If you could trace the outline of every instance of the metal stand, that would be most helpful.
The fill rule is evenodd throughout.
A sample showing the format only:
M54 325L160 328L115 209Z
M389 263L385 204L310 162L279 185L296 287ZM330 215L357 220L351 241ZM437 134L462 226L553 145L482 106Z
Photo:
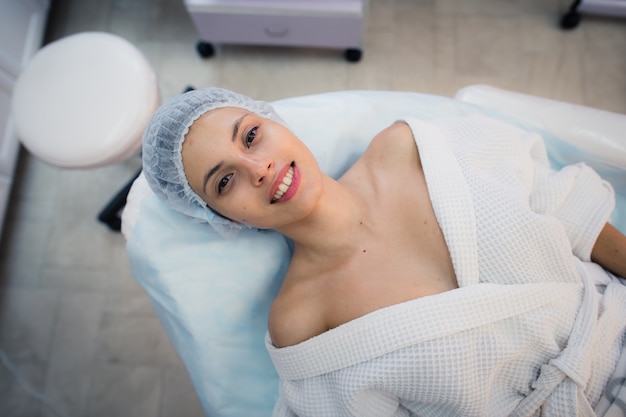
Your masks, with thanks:
M575 0L571 5L567 13L562 16L560 23L561 29L573 29L579 24L580 20L580 14L578 10L581 0Z
M588 14L604 16L622 17L626 17L626 0L574 0L568 11L562 17L560 21L560 27L567 30L575 28L579 23L581 19L581 14Z
M104 223L112 230L118 232L121 230L121 213L126 204L128 194L134 181L138 177L141 172L141 168L124 187L118 191L118 192L102 210L98 216L98 220Z

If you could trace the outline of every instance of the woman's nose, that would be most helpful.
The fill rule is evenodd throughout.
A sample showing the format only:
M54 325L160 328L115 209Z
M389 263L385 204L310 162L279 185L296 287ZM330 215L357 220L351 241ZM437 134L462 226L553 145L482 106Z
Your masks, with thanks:
M272 171L274 164L272 160L268 159L250 159L249 161L250 169L252 180L255 185L262 185L266 179L268 179Z

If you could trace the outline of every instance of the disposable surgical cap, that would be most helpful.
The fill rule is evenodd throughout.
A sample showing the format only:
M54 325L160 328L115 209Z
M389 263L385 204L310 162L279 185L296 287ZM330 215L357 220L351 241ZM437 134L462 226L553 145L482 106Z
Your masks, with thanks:
M279 123L285 124L269 103L252 99L244 95L220 88L214 87L189 91L179 95L163 104L154 114L143 136L142 155L143 173L152 191L171 208L189 217L192 222L207 223L221 235L228 238L233 237L245 226L227 219L214 212L191 188L185 175L182 160L182 147L185 137L193 123L201 116L211 110L227 107L234 107L243 109Z

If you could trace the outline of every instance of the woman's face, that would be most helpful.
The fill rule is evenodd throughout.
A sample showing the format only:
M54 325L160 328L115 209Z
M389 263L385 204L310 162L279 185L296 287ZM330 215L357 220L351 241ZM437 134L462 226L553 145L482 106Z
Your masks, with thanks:
M191 187L213 210L234 221L260 228L279 228L304 218L315 206L320 194L322 185L322 175L313 156L307 147L284 126L242 109L229 107L209 111L194 122L185 138L182 149L182 160L185 173Z

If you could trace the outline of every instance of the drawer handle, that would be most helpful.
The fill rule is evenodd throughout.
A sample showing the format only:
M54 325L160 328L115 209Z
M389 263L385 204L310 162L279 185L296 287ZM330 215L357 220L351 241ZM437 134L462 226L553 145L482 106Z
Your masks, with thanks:
M282 37L286 36L289 32L289 28L287 27L265 27L264 32L270 37Z

